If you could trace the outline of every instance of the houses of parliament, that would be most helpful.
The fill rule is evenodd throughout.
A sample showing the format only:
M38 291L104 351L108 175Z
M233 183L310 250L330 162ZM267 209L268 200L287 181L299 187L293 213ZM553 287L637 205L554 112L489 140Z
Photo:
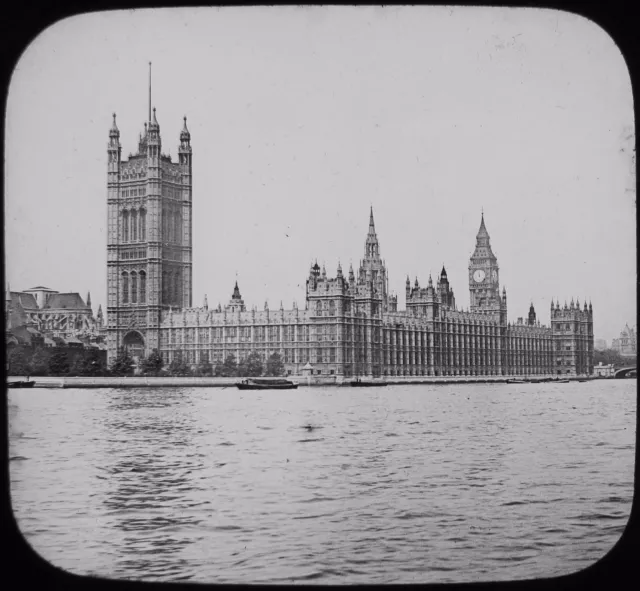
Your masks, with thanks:
M231 354L239 361L256 351L264 360L275 351L281 354L287 373L344 377L359 376L483 376L588 375L593 373L593 314L591 304L551 302L549 326L542 325L532 304L527 317L511 324L507 319L507 292L500 289L498 260L491 250L490 237L482 217L469 267L470 310L459 310L444 267L434 283L430 276L426 287L406 279L406 308L399 311L397 297L389 292L388 272L381 255L371 209L362 260L357 271L338 268L333 278L315 262L307 272L305 309L247 309L236 281L229 303L210 310L205 299L201 307L193 307L192 278L192 146L186 118L180 136L177 162L163 153L159 123L149 101L148 121L139 139L137 153L123 160L115 113L108 143L107 347L110 360L122 346L138 359L157 349L167 365L179 354L191 365L207 360L215 366Z

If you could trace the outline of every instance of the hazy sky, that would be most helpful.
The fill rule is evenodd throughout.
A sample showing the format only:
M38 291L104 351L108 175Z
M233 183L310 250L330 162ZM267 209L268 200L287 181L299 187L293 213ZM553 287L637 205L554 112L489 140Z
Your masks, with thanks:
M549 299L589 298L593 304L596 337L615 338L626 322L636 322L635 143L631 83L623 56L607 33L583 17L552 10L425 7L245 7L241 8L120 11L82 15L56 23L33 41L17 64L9 91L6 125L6 276L14 291L42 285L61 291L91 292L95 309L106 301L106 148L112 113L116 111L124 158L134 152L147 115L148 62L153 61L153 97L165 152L176 158L183 115L187 115L193 149L193 305L201 305L205 292L210 306L229 301L236 276L247 306L291 307L294 300L303 307L305 279L315 257L332 277L340 260L345 272L363 256L371 204L382 253L402 310L406 275L423 284L445 264L459 307L468 308L468 262L483 211L507 294L510 320L526 315L531 300L544 324L549 324Z

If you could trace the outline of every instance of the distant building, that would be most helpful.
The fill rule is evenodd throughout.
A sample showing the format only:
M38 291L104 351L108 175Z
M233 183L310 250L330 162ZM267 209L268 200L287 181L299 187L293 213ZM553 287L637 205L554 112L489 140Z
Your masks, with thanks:
M637 327L630 328L627 323L621 332L619 338L612 340L612 349L617 350L622 357L637 357Z
M596 340L595 338L594 348L595 350L600 351L607 349L607 342L606 340L601 338L597 338Z
M614 377L615 371L613 364L604 364L600 361L599 364L594 366L594 375L597 377Z
M99 306L97 317L94 317L88 292L86 303L77 292L61 293L43 286L38 286L24 291L11 291L8 287L5 298L6 344L33 346L39 344L50 346L79 345L94 345L104 348L105 332L102 310Z

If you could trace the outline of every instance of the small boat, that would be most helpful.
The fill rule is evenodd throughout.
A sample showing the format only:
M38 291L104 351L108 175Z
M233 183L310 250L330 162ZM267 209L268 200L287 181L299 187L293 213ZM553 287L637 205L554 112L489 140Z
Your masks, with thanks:
M350 382L351 387L366 387L385 386L387 382L379 381L363 381L358 378L355 380Z
M514 379L509 379L505 381L507 382L505 383L512 384L523 384L528 383L528 382L524 380Z
M298 389L298 384L285 379L249 378L235 384L239 390L253 390L276 389Z
M558 379L560 380L555 380L555 383L570 383L571 380L567 379Z
M8 382L7 385L8 388L30 388L34 387L35 383L35 381L25 380L21 380L23 381L18 381Z

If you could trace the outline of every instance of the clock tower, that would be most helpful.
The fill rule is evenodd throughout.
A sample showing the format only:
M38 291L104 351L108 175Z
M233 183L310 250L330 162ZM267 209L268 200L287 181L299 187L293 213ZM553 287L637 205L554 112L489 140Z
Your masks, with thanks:
M470 311L484 311L500 313L502 305L499 290L499 267L496 258L491 249L489 235L486 229L483 214L481 224L476 239L476 246L473 254L470 259L469 267Z

